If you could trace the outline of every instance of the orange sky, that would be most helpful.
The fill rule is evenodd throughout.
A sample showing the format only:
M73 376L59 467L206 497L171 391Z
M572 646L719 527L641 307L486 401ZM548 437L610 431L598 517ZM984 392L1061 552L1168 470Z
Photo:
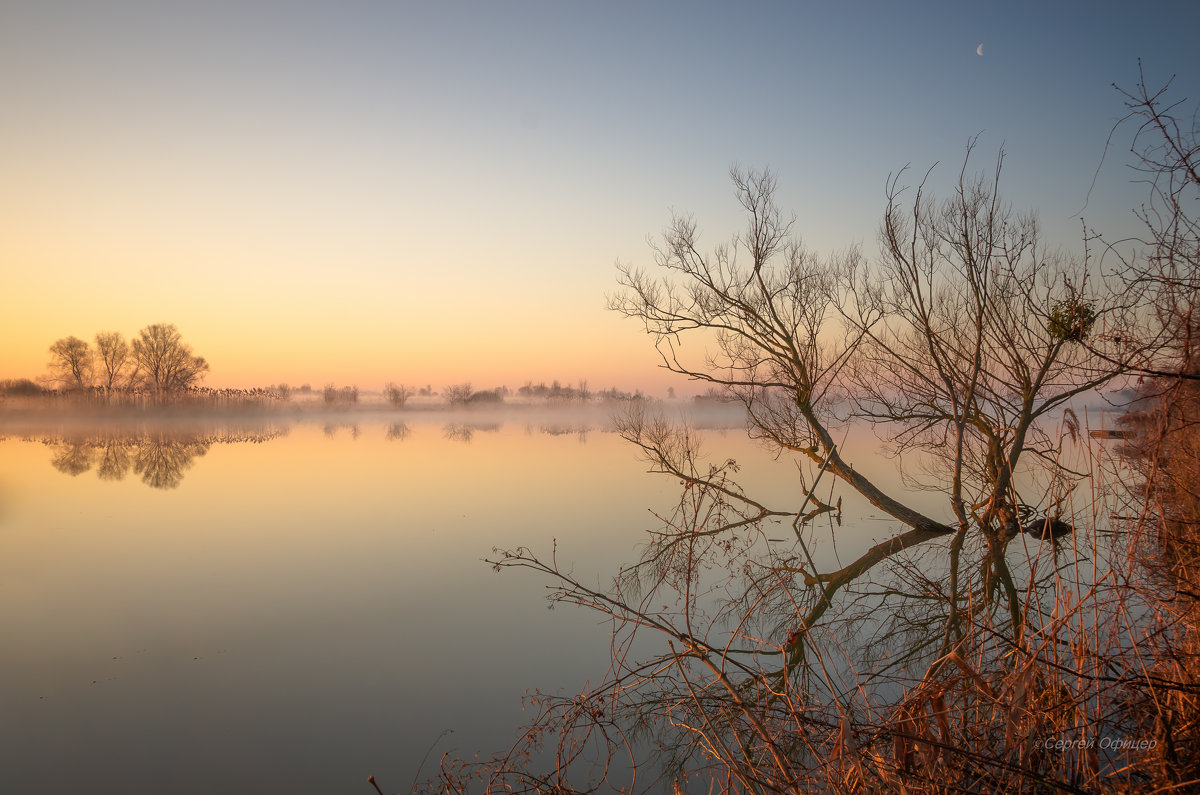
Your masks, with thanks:
M665 390L665 383L680 384L657 369L651 342L636 325L605 310L605 294L615 289L615 252L603 252L596 240L588 250L553 216L542 219L547 229L530 237L514 196L507 208L494 196L479 206L440 197L460 215L444 219L420 210L422 202L401 192L349 197L349 187L332 197L327 184L296 185L291 203L275 186L264 196L251 199L233 174L216 181L198 178L191 190L181 190L169 168L177 160L141 157L112 141L121 169L99 162L98 173L45 170L55 160L49 150L19 178L33 189L21 195L6 191L4 213L22 233L0 237L0 260L21 265L8 273L10 304L0 323L5 342L0 378L34 377L44 372L49 344L70 334L90 341L99 330L119 330L129 337L149 323L174 322L195 351L210 361L209 385L244 386L274 383L357 383L370 390L389 380L434 385L470 380L480 386L588 378L592 386ZM341 202L359 201L364 217L338 206ZM628 254L648 254L644 240L636 240ZM251 155L235 153L252 172Z
M743 225L727 179L731 164L771 168L780 176L780 205L797 213L796 229L819 254L873 242L882 211L886 176L912 162L916 174L938 160L952 177L969 138L983 132L981 165L1004 143L1008 152L1005 194L1018 208L1039 207L1050 244L1079 249L1079 208L1112 239L1124 238L1145 186L1132 185L1116 144L1092 186L1112 123L1124 109L1110 83L1135 81L1138 55L1154 55L1147 77L1156 84L1177 69L1182 94L1197 81L1192 24L1157 25L1151 15L1082 15L1055 7L878 5L871 13L794 4L710 4L681 14L669 4L467 3L469 14L445 4L108 3L49 0L0 8L0 276L0 379L40 376L54 340L170 322L212 367L206 383L217 386L336 382L374 389L390 379L435 387L469 379L478 387L586 378L594 388L701 391L659 370L650 339L604 309L617 260L651 265L646 238L663 229L673 209L696 214L706 246L724 242Z

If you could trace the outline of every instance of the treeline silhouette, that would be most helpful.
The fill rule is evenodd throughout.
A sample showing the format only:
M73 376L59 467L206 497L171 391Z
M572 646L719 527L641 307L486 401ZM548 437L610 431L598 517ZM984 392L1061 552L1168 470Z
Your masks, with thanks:
M430 398L440 397L448 406L485 406L502 404L514 397L524 402L535 400L562 403L572 402L644 400L646 396L640 389L630 392L611 387L605 390L593 391L589 389L587 380L580 380L576 386L565 385L554 379L551 384L527 382L514 391L506 385L485 389L475 389L470 381L445 386L440 393L427 386L419 388L396 382L388 382L383 389L384 400L398 408L406 408L413 397ZM350 404L358 402L358 387L343 387L339 389L331 384L324 388L324 401L328 404Z
M147 326L129 341L119 332L97 332L92 343L74 336L62 337L49 346L47 373L35 381L27 378L0 381L0 398L44 398L57 408L108 406L136 409L179 406L248 408L289 402L295 394L307 396L315 394L309 383L294 389L286 383L246 389L205 387L200 384L211 368L207 361L194 353L174 324L159 323ZM447 385L440 394L429 385L420 388L389 381L381 391L385 401L398 409L407 407L411 397L438 398L449 407L500 405L510 398L556 402L607 400L640 400L646 397L640 389L630 393L613 387L593 392L583 378L575 386L555 380L550 383L528 381L514 392L506 386L477 390L468 382ZM360 392L358 385L339 386L328 382L318 395L325 406L342 408L359 404ZM422 401L424 407L433 401Z

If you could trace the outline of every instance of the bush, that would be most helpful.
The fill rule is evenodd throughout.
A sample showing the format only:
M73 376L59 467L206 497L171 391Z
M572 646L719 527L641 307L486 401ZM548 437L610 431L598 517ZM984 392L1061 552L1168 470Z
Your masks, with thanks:
M323 399L326 405L343 404L353 404L357 403L359 394L357 386L346 386L339 389L332 384L327 384L323 390Z
M503 397L499 389L474 392L470 396L466 402L469 404L499 404L503 402Z
M10 380L0 381L0 393L12 396L21 396L26 397L39 395L43 393L43 389L30 379L12 379Z

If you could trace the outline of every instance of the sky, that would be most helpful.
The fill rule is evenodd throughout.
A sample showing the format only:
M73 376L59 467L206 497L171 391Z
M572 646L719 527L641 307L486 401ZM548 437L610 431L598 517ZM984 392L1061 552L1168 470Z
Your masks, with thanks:
M729 167L772 168L806 245L822 253L875 244L888 175L910 163L916 174L939 162L933 182L957 175L969 137L980 135L976 163L986 169L1005 148L1004 195L1018 208L1037 209L1049 244L1079 254L1081 217L1114 240L1137 230L1131 212L1146 196L1127 167L1130 129L1119 129L1105 157L1106 140L1125 109L1113 83L1133 87L1141 57L1151 85L1172 77L1178 98L1200 98L1199 4L1078 2L827 3L587 2L221 2L3 1L0 17L0 379L40 376L56 339L173 322L210 367L208 386L337 383L377 389L386 381L441 387L466 380L479 387L587 379L591 388L700 391L659 368L653 345L639 325L604 308L616 287L616 262L652 265L649 243L678 211L694 214L706 244L723 243L743 225L729 182Z

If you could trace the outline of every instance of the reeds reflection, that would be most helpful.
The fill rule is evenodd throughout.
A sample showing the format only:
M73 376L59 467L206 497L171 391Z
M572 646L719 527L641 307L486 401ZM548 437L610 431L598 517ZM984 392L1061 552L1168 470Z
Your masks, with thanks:
M121 481L133 471L149 487L157 489L173 489L179 486L196 459L206 454L214 444L261 443L286 435L288 427L280 425L253 429L137 429L120 427L42 435L37 440L53 449L51 465L61 473L76 477L95 468L98 478L108 481Z

